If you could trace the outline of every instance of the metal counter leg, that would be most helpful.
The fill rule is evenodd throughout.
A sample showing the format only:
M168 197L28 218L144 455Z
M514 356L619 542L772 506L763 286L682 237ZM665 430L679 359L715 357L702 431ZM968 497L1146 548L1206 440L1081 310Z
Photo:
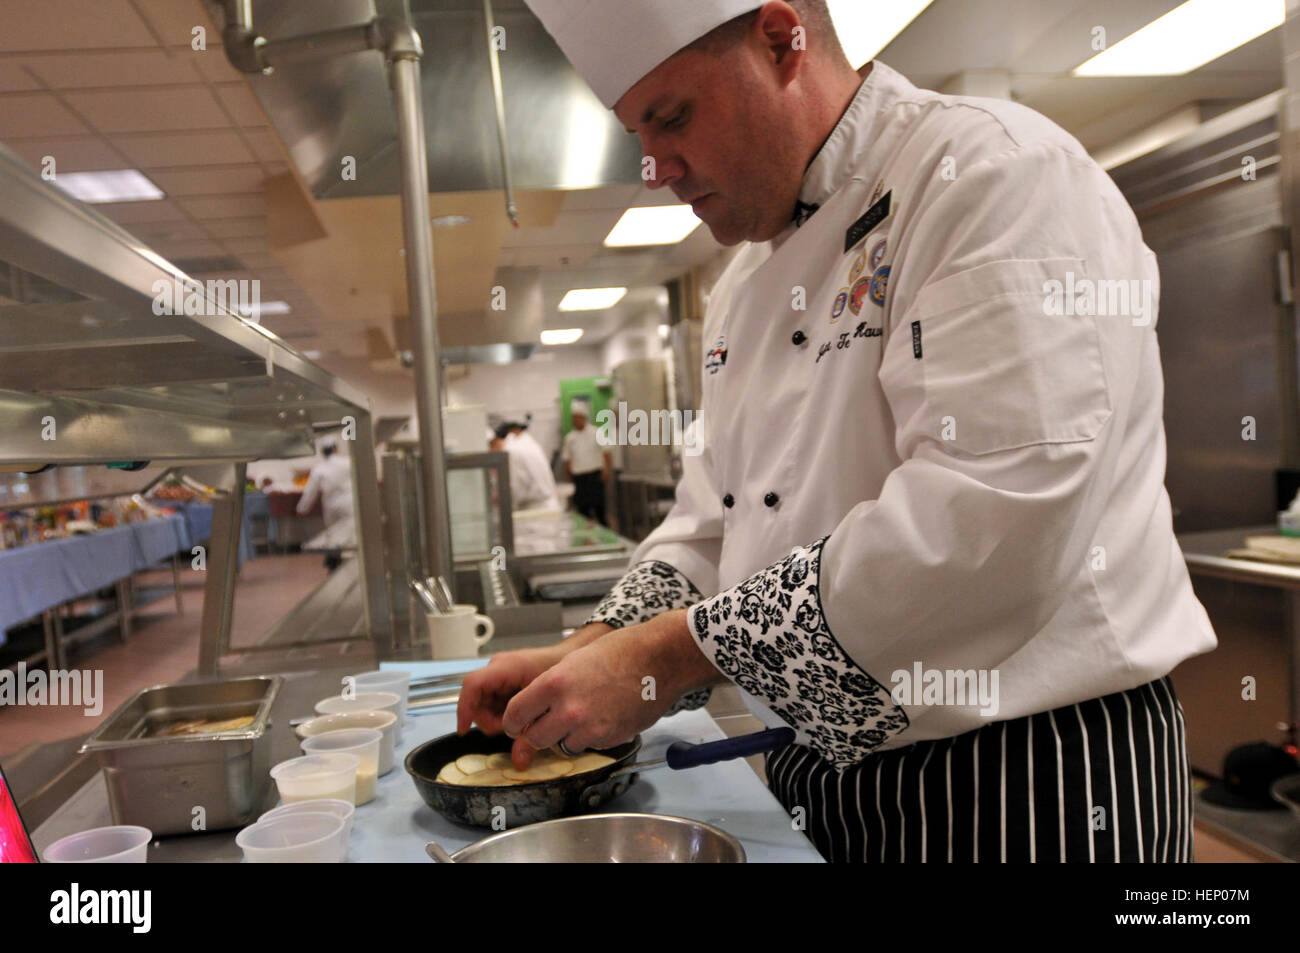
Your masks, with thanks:
M206 563L207 569L202 616L198 671L201 676L216 676L219 672L220 657L228 650L233 610L234 589L238 564L239 536L241 528L246 472L246 464L236 464L233 484L227 495L214 501L213 518Z

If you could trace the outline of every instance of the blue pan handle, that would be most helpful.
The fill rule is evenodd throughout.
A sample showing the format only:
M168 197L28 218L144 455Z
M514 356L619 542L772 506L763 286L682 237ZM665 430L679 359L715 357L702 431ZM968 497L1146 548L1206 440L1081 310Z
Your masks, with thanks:
M745 757L773 750L795 743L796 733L792 728L782 727L701 744L694 744L678 741L669 746L666 753L666 762L671 769L678 770Z

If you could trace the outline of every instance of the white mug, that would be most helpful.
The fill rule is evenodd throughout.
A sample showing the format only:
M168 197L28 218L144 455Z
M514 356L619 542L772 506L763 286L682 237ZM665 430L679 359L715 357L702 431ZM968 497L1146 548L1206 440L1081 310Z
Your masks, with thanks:
M474 605L456 604L452 612L445 614L426 614L432 649L432 658L437 659L464 658L477 656L479 648L492 639L495 629L494 621L486 615L478 614Z

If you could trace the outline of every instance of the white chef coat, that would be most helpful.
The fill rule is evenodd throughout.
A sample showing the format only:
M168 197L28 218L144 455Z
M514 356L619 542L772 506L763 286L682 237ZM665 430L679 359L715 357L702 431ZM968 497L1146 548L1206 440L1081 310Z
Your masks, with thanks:
M512 503L514 510L535 507L560 508L554 478L543 452L534 439L525 433L520 435L508 434L504 441L504 448L510 456L510 476Z
M632 557L674 567L706 597L688 616L705 656L741 688L751 709L769 725L792 724L799 740L840 768L870 754L1140 686L1217 643L1206 613L1195 597L1173 530L1164 479L1163 389L1154 318L1054 312L1047 304L1047 281L1137 279L1158 290L1157 265L1122 194L1076 140L1043 117L1012 102L936 95L878 62L805 175L799 200L806 217L772 242L744 246L719 280L706 311L703 380L704 453L686 457L674 508ZM997 673L996 713L967 697L895 694L918 669L923 673Z
M353 504L350 462L336 453L313 466L305 489L297 506L298 515L304 515L312 509L318 497L321 501L324 524L328 527L353 516Z
M562 458L569 463L571 472L575 475L604 470L604 454L608 451L598 443L597 429L589 423L581 430L573 429L565 436L562 453Z

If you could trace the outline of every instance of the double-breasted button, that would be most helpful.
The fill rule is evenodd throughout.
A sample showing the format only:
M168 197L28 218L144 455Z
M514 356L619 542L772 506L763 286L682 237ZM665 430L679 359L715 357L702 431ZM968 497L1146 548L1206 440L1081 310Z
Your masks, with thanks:
M774 492L768 492L764 498L765 505L770 508L776 506L779 501L779 496Z
M722 501L725 507L730 508L734 507L734 498L732 494L729 493L724 496Z
M800 330L796 330L792 336L792 344L796 346L800 346L807 340L805 334Z

